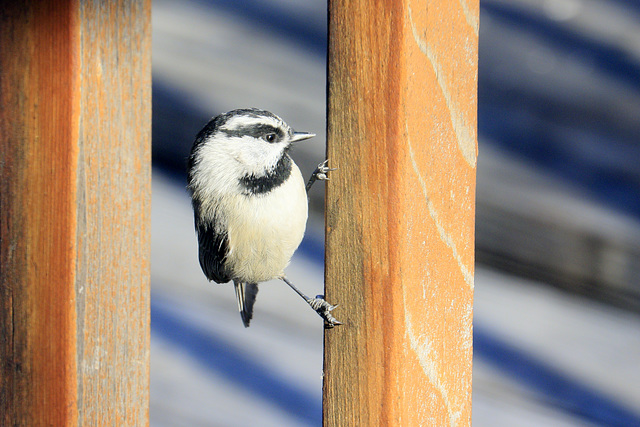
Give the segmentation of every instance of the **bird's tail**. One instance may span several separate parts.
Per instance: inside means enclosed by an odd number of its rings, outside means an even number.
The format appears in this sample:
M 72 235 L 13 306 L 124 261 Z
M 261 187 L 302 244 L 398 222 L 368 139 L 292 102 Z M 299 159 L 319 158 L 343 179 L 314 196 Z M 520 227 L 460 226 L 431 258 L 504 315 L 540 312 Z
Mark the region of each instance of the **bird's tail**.
M 258 291 L 258 285 L 254 283 L 243 283 L 234 281 L 235 292 L 237 299 L 238 307 L 244 326 L 249 327 L 253 312 L 253 308 Z

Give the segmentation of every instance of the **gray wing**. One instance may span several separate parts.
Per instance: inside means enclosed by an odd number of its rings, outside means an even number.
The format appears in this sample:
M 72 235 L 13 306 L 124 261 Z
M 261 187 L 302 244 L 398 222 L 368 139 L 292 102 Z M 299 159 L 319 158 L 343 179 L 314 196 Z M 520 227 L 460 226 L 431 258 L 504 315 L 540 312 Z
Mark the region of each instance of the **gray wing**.
M 228 251 L 228 239 L 226 233 L 216 232 L 213 223 L 203 223 L 199 218 L 198 212 L 196 213 L 195 225 L 198 237 L 199 249 L 199 260 L 201 268 L 208 279 L 220 283 L 230 282 L 231 278 L 226 270 L 225 265 L 226 258 Z

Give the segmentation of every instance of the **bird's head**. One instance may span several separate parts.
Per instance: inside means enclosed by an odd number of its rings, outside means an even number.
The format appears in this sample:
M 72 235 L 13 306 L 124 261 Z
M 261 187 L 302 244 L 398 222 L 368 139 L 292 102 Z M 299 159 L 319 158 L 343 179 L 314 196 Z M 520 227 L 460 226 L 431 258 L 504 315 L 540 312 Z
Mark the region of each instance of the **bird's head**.
M 191 181 L 198 176 L 202 178 L 211 178 L 228 182 L 218 182 L 216 186 L 228 186 L 248 177 L 261 177 L 274 172 L 280 167 L 283 159 L 288 160 L 287 152 L 292 143 L 311 138 L 314 134 L 303 132 L 296 132 L 280 118 L 268 111 L 253 108 L 234 110 L 220 115 L 211 120 L 199 133 L 194 144 L 189 163 Z

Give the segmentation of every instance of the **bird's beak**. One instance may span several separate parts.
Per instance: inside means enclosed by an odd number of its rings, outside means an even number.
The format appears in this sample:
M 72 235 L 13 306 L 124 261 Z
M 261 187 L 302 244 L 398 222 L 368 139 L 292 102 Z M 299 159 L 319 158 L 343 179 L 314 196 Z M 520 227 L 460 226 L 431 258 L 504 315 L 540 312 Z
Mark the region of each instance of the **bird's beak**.
M 302 132 L 294 132 L 291 142 L 296 142 L 312 138 L 312 137 L 316 136 L 316 135 L 312 133 Z

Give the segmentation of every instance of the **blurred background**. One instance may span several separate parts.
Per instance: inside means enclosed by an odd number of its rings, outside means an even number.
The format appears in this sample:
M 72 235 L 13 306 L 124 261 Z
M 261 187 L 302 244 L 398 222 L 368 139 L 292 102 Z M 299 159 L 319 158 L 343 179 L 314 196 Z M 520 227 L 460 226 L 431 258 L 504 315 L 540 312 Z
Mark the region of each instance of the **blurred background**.
M 474 333 L 473 426 L 640 426 L 640 0 L 481 0 L 478 122 L 479 126 Z M 245 329 L 240 321 L 232 287 L 209 284 L 199 269 L 191 206 L 185 190 L 185 164 L 194 136 L 212 116 L 237 107 L 255 106 L 273 111 L 298 130 L 314 132 L 319 136 L 295 148 L 292 154 L 306 177 L 325 156 L 326 1 L 320 0 L 153 0 L 153 137 L 151 426 L 321 426 L 322 327 L 320 319 L 281 282 L 261 286 L 252 327 Z M 323 289 L 323 187 L 317 184 L 311 192 L 311 214 L 307 235 L 288 270 L 289 277 L 311 296 Z

